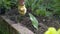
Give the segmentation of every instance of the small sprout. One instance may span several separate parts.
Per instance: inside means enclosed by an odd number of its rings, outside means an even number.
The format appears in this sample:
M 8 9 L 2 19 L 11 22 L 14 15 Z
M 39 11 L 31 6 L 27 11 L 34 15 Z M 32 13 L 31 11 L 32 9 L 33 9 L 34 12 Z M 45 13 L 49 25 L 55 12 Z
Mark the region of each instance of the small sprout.
M 32 25 L 38 30 L 38 21 L 33 15 L 29 13 L 30 19 L 32 21 Z

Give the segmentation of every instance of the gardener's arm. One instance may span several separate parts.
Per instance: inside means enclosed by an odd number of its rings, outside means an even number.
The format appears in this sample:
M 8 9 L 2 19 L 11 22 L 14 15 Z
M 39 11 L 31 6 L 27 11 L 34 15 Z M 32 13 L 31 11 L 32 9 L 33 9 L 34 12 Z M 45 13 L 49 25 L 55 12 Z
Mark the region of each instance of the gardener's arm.
M 19 4 L 22 5 L 24 5 L 24 0 L 19 0 Z

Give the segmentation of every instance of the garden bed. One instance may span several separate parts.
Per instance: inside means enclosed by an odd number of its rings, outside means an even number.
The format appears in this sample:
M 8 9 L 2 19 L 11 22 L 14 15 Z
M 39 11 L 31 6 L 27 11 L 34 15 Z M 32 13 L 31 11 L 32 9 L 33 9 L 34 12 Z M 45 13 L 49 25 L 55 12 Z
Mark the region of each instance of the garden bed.
M 39 23 L 39 30 L 38 31 L 33 27 L 31 22 L 29 18 L 30 17 L 25 15 L 20 22 L 21 25 L 22 23 L 22 26 L 26 27 L 30 30 L 37 34 L 42 34 L 46 31 L 48 27 L 55 27 L 56 29 L 60 28 L 60 19 L 57 19 L 53 17 L 49 17 L 48 19 L 48 17 L 36 16 L 35 16 L 37 19 Z M 9 17 L 8 18 L 6 14 L 6 18 L 7 18 L 15 22 L 16 23 L 20 21 L 18 19 L 16 22 L 16 17 L 17 15 L 20 16 L 19 14 L 15 15 L 17 13 L 15 12 L 16 13 L 13 12 L 11 16 L 12 16 L 14 17 L 10 17 L 8 14 Z M 10 18 L 14 18 L 15 19 L 12 19 Z M 12 10 L 11 13 L 13 10 L 12 8 Z M 14 14 L 15 16 L 13 16 Z

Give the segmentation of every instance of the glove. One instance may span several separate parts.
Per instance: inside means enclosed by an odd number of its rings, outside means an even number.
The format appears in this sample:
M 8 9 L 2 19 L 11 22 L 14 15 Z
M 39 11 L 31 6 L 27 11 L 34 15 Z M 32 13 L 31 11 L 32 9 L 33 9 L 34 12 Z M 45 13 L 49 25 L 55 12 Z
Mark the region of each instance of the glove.
M 27 10 L 25 6 L 26 5 L 21 5 L 19 6 L 18 7 L 19 12 L 21 15 L 25 15 L 27 11 Z

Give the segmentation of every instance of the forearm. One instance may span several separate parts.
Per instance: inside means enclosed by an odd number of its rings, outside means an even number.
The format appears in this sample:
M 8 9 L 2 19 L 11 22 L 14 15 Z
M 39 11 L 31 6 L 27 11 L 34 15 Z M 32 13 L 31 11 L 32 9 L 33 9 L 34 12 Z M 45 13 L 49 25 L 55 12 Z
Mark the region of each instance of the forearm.
M 19 0 L 19 5 L 24 5 L 24 0 Z

